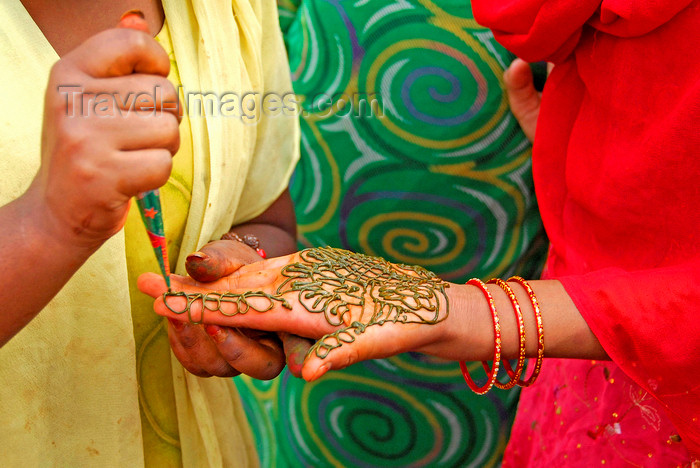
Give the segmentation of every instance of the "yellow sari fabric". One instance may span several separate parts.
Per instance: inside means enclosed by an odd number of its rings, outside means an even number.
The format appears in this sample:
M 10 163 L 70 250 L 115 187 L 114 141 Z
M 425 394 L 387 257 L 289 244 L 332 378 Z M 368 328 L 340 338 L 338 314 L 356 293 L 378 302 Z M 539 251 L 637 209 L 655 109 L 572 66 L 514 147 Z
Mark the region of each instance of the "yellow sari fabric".
M 55 298 L 29 325 L 0 350 L 0 439 L 8 450 L 0 450 L 0 466 L 94 466 L 111 467 L 168 466 L 203 467 L 256 466 L 258 457 L 232 379 L 200 379 L 186 372 L 163 346 L 164 330 L 157 317 L 150 321 L 151 300 L 139 298 L 128 282 L 145 269 L 158 271 L 151 259 L 153 253 L 132 212 L 126 230 L 116 235 L 94 254 Z M 183 130 L 193 158 L 177 168 L 164 195 L 165 224 L 173 240 L 173 262 L 182 274 L 186 255 L 236 225 L 261 213 L 284 190 L 297 158 L 298 126 L 294 115 L 261 116 L 257 124 L 245 124 L 239 118 L 193 115 L 190 108 L 189 131 Z M 174 61 L 181 80 L 183 93 L 219 90 L 230 93 L 265 92 L 285 93 L 291 90 L 274 0 L 163 0 Z M 0 204 L 8 203 L 26 190 L 40 164 L 40 140 L 44 90 L 50 67 L 58 58 L 19 0 L 0 2 L 0 98 L 4 112 L 0 119 Z M 169 222 L 184 225 L 179 233 L 170 233 Z M 139 406 L 139 391 L 145 405 Z

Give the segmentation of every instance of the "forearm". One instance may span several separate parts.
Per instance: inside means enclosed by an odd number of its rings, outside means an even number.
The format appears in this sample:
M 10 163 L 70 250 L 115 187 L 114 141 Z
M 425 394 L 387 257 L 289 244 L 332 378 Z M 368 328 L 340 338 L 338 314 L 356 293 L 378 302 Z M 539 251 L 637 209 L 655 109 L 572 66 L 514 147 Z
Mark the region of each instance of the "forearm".
M 466 285 L 452 285 L 447 291 L 450 306 L 449 319 L 440 324 L 446 337 L 442 346 L 438 343 L 430 353 L 435 352 L 446 359 L 476 361 L 492 359 L 494 348 L 494 332 L 493 319 L 485 296 L 477 287 Z M 529 281 L 539 303 L 543 325 L 546 357 L 588 359 L 609 359 L 597 338 L 593 334 L 560 282 L 555 280 Z M 510 300 L 505 292 L 496 284 L 487 284 L 494 301 L 501 327 L 502 355 L 504 359 L 518 358 L 519 336 L 517 320 Z M 537 357 L 537 328 L 533 307 L 526 291 L 518 283 L 510 282 L 521 309 L 525 327 L 527 357 Z
M 0 276 L 3 286 L 0 290 L 0 301 L 4 306 L 0 318 L 0 347 L 6 343 L 35 317 L 59 291 L 94 251 L 95 249 L 71 244 L 52 227 L 51 217 L 41 211 L 41 204 L 34 193 L 29 192 L 0 209 Z

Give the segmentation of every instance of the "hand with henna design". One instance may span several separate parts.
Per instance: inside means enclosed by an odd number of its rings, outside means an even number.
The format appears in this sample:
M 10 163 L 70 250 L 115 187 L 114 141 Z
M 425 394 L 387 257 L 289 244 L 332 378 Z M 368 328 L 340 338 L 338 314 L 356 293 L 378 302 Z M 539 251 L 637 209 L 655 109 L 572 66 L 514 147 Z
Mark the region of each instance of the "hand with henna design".
M 392 264 L 382 259 L 330 248 L 315 248 L 241 267 L 235 273 L 205 285 L 184 277 L 172 276 L 173 291 L 169 293 L 161 276 L 151 273 L 141 275 L 138 288 L 157 299 L 154 306 L 156 312 L 173 320 L 289 333 L 317 340 L 306 356 L 301 374 L 308 381 L 315 380 L 331 369 L 341 369 L 360 361 L 387 357 L 409 351 L 420 352 L 455 361 L 477 361 L 491 359 L 494 347 L 493 323 L 488 305 L 481 291 L 474 286 L 449 284 L 421 267 Z M 552 357 L 606 359 L 606 355 L 561 284 L 555 280 L 530 282 L 539 299 L 547 334 L 546 355 Z M 517 357 L 519 346 L 514 314 L 501 313 L 502 357 L 508 360 Z M 536 336 L 535 323 L 527 294 L 522 290 L 516 290 L 525 320 L 525 336 Z M 510 300 L 500 287 L 489 285 L 497 310 L 509 310 Z M 529 339 L 526 348 L 527 357 L 537 356 L 537 341 Z
M 233 275 L 206 285 L 207 289 L 186 278 L 174 277 L 176 288 L 183 291 L 167 294 L 157 300 L 156 311 L 173 319 L 235 326 L 238 319 L 242 319 L 252 328 L 281 330 L 318 340 L 310 350 L 303 371 L 303 375 L 308 381 L 317 378 L 331 368 L 342 368 L 360 360 L 384 357 L 405 351 L 420 349 L 415 345 L 426 339 L 424 332 L 413 338 L 409 332 L 420 324 L 436 324 L 447 318 L 449 307 L 445 293 L 446 283 L 422 268 L 391 264 L 383 260 L 335 249 L 309 249 L 287 257 L 282 257 L 243 267 Z M 142 290 L 154 296 L 162 294 L 156 277 L 143 275 L 139 284 Z

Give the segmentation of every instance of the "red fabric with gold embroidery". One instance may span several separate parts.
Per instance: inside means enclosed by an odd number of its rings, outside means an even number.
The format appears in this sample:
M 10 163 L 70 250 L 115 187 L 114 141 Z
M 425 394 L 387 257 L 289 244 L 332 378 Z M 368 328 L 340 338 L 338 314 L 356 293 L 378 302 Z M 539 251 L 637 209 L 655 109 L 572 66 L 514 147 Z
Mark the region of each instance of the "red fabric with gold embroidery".
M 559 279 L 614 362 L 546 360 L 540 382 L 523 394 L 506 461 L 516 466 L 561 466 L 548 464 L 576 460 L 619 466 L 677 466 L 700 454 L 700 0 L 473 0 L 475 19 L 493 30 L 497 40 L 527 61 L 548 60 L 557 63 L 544 91 L 533 156 L 533 170 L 540 209 L 552 246 L 546 276 Z

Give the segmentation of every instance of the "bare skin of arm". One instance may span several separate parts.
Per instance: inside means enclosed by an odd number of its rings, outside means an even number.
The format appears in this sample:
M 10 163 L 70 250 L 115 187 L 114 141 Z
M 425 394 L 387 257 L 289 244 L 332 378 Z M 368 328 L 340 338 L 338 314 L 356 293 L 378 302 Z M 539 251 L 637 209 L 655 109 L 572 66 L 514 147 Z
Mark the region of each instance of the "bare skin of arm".
M 304 362 L 302 374 L 307 381 L 315 380 L 330 369 L 341 369 L 361 360 L 382 358 L 409 351 L 420 352 L 451 360 L 479 361 L 491 359 L 494 348 L 493 325 L 488 303 L 477 287 L 445 283 L 428 272 L 334 249 L 311 249 L 306 251 L 245 266 L 233 274 L 205 286 L 183 277 L 174 277 L 174 290 L 188 292 L 189 308 L 181 296 L 164 297 L 164 281 L 156 275 L 143 275 L 138 283 L 141 290 L 157 298 L 155 311 L 173 320 L 202 322 L 208 324 L 287 332 L 318 340 Z M 607 356 L 559 282 L 551 280 L 530 282 L 540 302 L 545 332 L 545 354 L 549 357 L 603 359 Z M 518 353 L 517 325 L 510 301 L 503 291 L 496 287 L 490 288 L 501 320 L 504 359 L 516 357 Z M 536 326 L 528 295 L 516 284 L 512 284 L 524 312 L 527 356 L 536 357 Z M 368 280 L 376 275 L 377 282 L 368 287 Z M 222 294 L 228 294 L 228 299 L 221 301 Z M 331 261 L 313 259 L 330 257 Z
M 4 286 L 0 291 L 0 301 L 8 305 L 0 316 L 0 347 L 6 343 L 39 313 L 93 252 L 94 248 L 80 246 L 63 238 L 61 234 L 56 233 L 55 222 L 41 212 L 46 212 L 45 203 L 37 193 L 27 192 L 20 198 L 11 203 L 0 208 L 0 236 L 3 240 L 0 244 L 0 264 Z M 36 273 L 36 265 L 41 265 L 41 276 Z
M 545 356 L 560 358 L 593 359 L 609 359 L 599 342 L 579 313 L 575 305 L 559 281 L 553 280 L 538 280 L 529 282 L 539 301 L 545 334 Z M 457 331 L 457 336 L 451 340 L 454 344 L 466 335 L 480 338 L 475 350 L 458 350 L 455 356 L 449 357 L 449 347 L 443 351 L 443 356 L 448 359 L 476 361 L 492 359 L 493 350 L 493 328 L 491 315 L 484 294 L 474 286 L 456 285 L 450 287 L 449 294 L 456 311 L 467 310 L 468 323 L 461 322 L 465 329 Z M 494 299 L 503 331 L 502 336 L 503 356 L 507 359 L 517 358 L 518 353 L 518 341 L 517 322 L 509 298 L 499 286 L 489 284 L 488 288 Z M 525 335 L 529 338 L 526 342 L 527 357 L 536 357 L 537 343 L 536 338 L 537 334 L 533 309 L 526 291 L 515 283 L 509 283 L 518 298 L 525 323 Z M 464 352 L 470 353 L 465 359 Z M 445 330 L 445 334 L 449 334 L 450 330 Z

